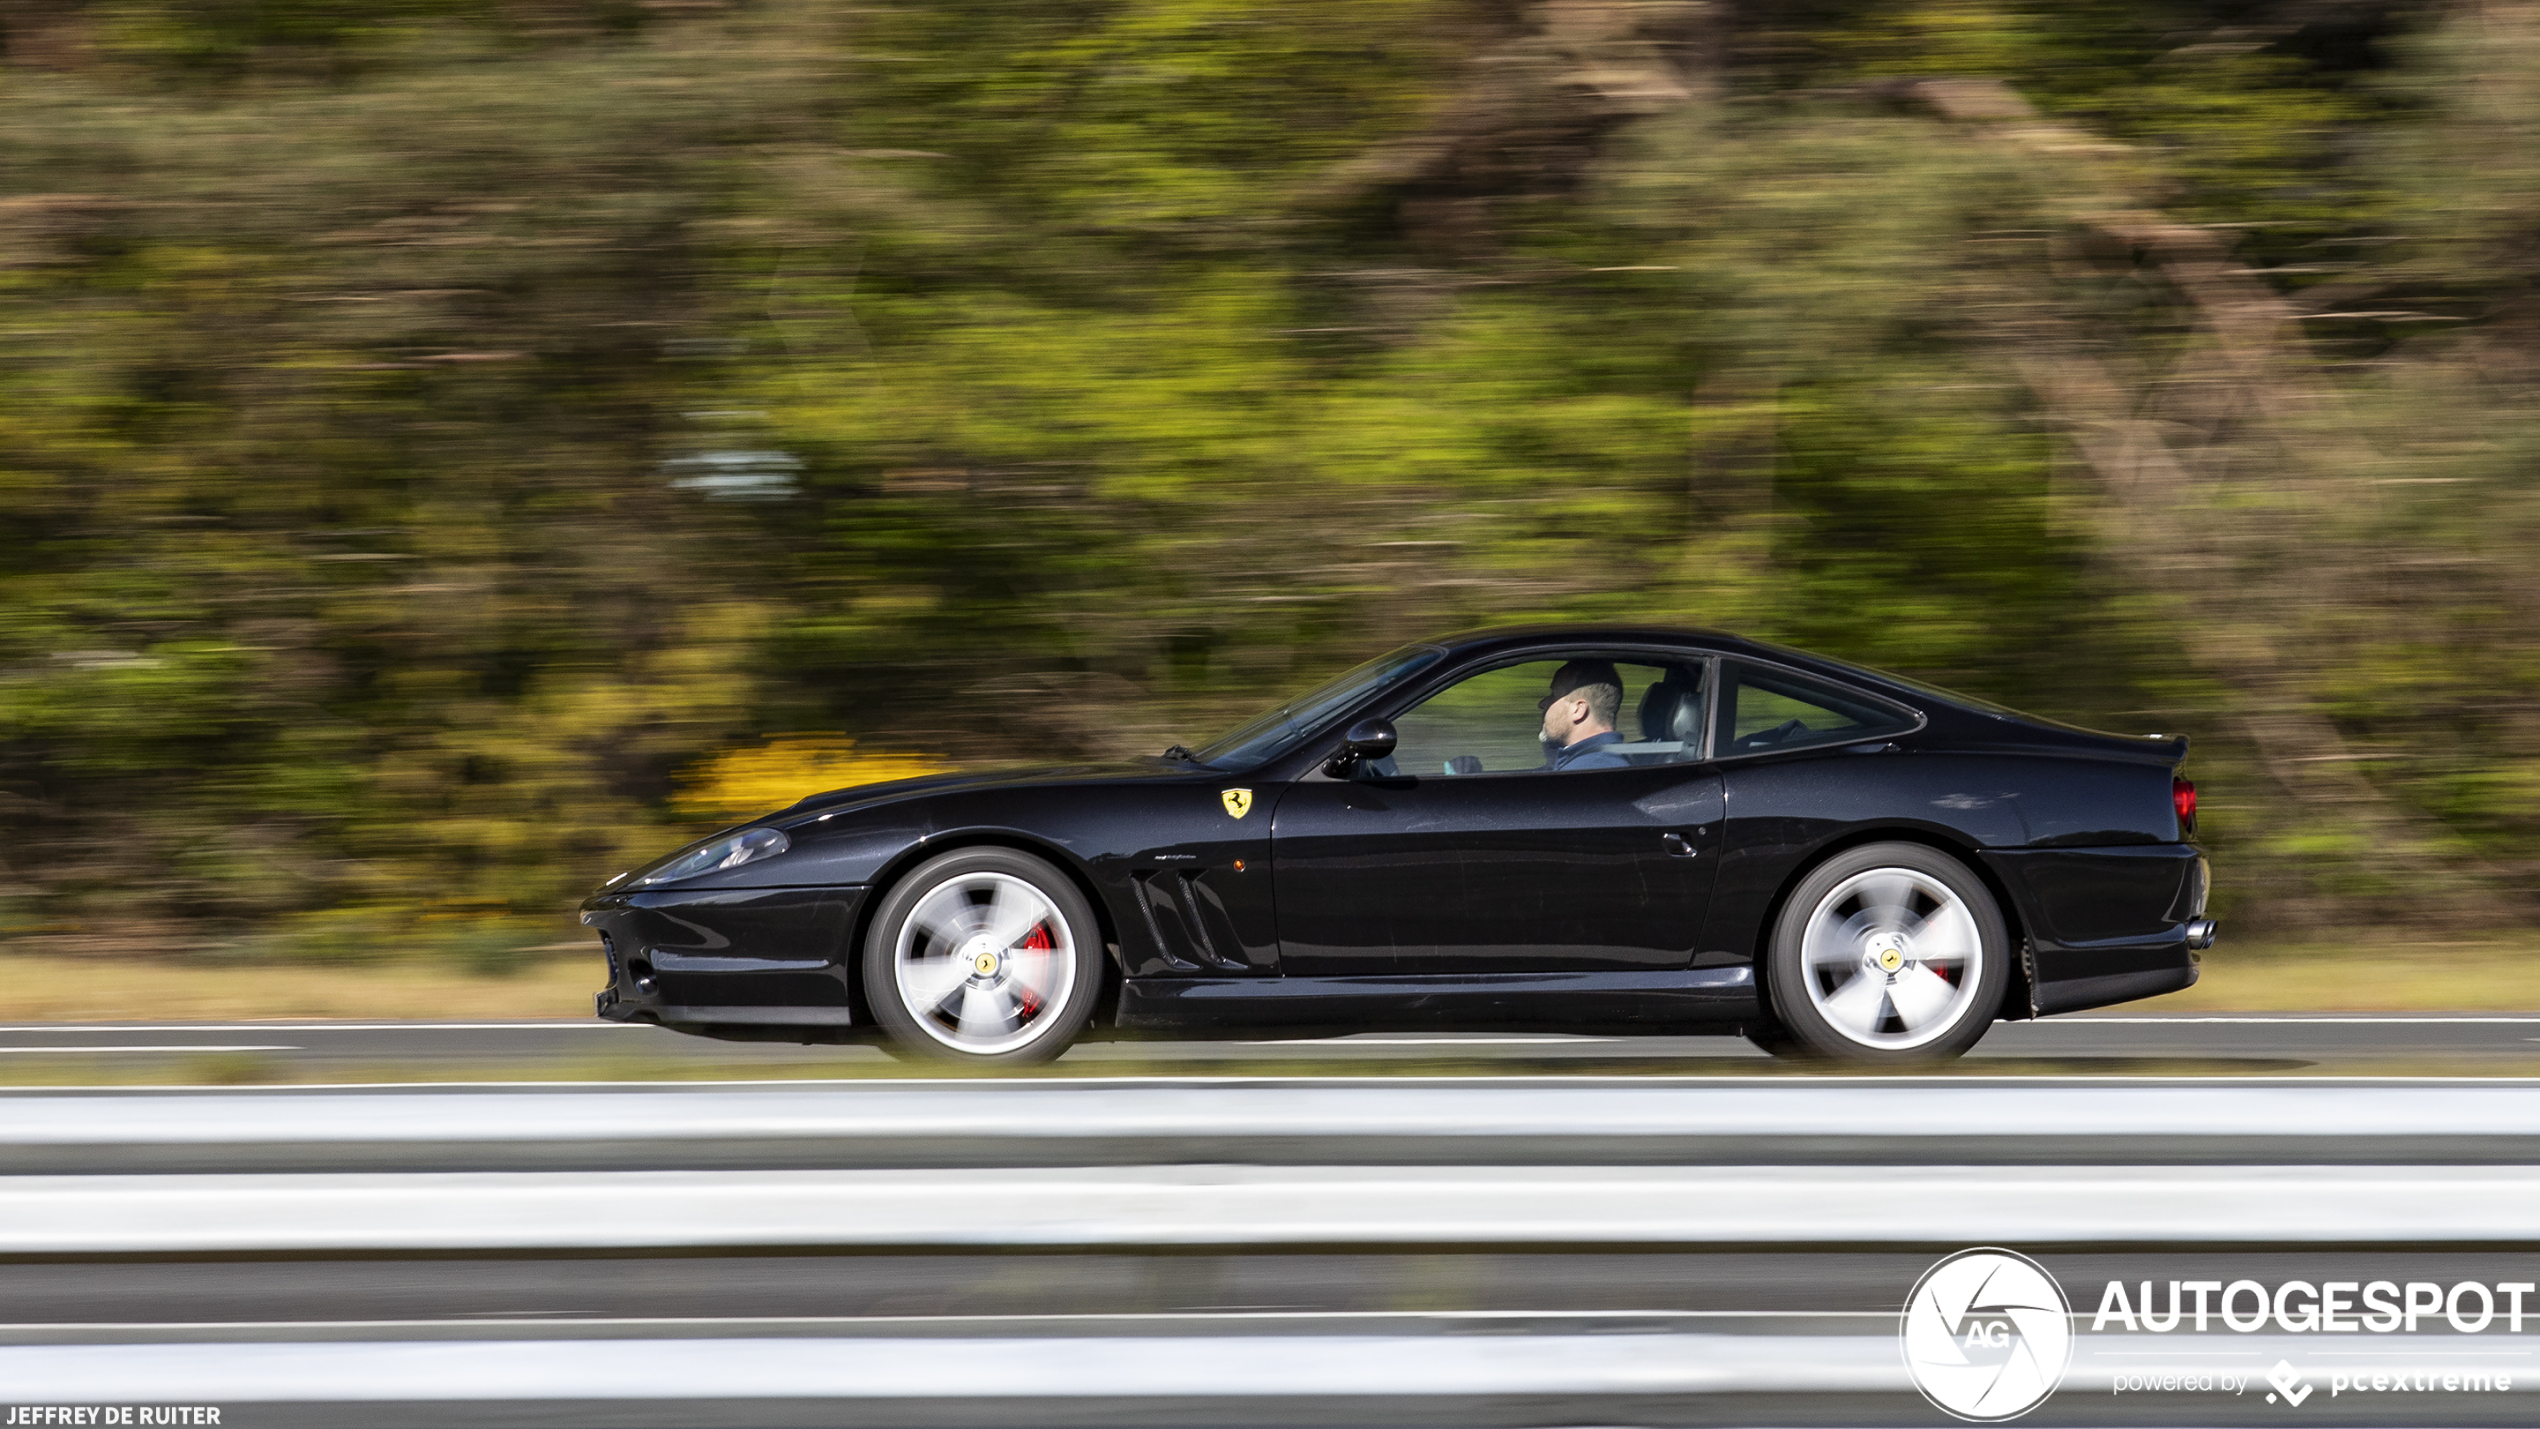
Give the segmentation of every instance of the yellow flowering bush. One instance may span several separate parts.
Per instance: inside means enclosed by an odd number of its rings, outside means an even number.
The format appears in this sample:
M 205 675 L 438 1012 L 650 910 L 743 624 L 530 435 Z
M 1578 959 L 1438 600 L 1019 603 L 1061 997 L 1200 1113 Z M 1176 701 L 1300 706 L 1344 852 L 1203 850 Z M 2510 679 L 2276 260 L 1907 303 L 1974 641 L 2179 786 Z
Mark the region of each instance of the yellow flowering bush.
M 851 738 L 806 735 L 774 737 L 755 746 L 727 750 L 694 767 L 678 787 L 679 812 L 690 818 L 733 821 L 785 806 L 809 795 L 836 789 L 948 772 L 952 765 L 935 757 L 913 753 L 863 749 Z

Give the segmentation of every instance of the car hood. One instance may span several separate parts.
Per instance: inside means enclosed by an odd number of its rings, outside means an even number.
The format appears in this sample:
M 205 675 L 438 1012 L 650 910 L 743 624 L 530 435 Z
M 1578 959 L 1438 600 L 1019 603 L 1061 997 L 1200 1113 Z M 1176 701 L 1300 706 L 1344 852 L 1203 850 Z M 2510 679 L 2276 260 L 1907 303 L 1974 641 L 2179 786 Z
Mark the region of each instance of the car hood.
M 1095 784 L 1177 777 L 1187 778 L 1201 771 L 1196 767 L 1146 760 L 1021 766 L 943 774 L 845 788 L 812 795 L 785 809 L 750 822 L 788 826 L 814 816 L 829 816 L 895 804 L 945 792 L 1059 784 Z
M 851 787 L 812 795 L 791 806 L 734 825 L 709 836 L 709 840 L 761 825 L 785 829 L 797 840 L 794 853 L 728 871 L 696 875 L 673 884 L 648 888 L 640 879 L 707 839 L 685 844 L 610 880 L 584 904 L 586 909 L 633 894 L 688 896 L 756 887 L 858 881 L 853 870 L 888 857 L 924 818 L 915 811 L 896 816 L 886 811 L 948 792 L 1029 786 L 1086 785 L 1192 777 L 1198 768 L 1153 760 L 1025 766 L 945 774 Z M 869 811 L 880 815 L 870 820 L 841 817 Z M 805 844 L 806 831 L 817 827 L 819 837 Z

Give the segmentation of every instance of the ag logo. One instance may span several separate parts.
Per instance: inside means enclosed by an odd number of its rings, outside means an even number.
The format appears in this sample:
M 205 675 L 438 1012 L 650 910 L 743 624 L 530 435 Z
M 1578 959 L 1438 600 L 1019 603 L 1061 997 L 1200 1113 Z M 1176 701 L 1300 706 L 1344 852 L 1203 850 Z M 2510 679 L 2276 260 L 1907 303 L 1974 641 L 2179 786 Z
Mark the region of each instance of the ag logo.
M 1227 813 L 1233 818 L 1240 819 L 1246 816 L 1252 806 L 1253 799 L 1252 792 L 1248 789 L 1237 788 L 1224 790 L 1221 795 L 1222 802 Z
M 1926 1398 L 1943 1411 L 1963 1420 L 1993 1422 L 2017 1418 L 2040 1404 L 2057 1388 L 2070 1363 L 2072 1340 L 2069 1304 L 2055 1279 L 2033 1260 L 2006 1250 L 1986 1248 L 1958 1252 L 1926 1271 L 1907 1300 L 1901 1328 L 1902 1351 L 1909 1374 Z

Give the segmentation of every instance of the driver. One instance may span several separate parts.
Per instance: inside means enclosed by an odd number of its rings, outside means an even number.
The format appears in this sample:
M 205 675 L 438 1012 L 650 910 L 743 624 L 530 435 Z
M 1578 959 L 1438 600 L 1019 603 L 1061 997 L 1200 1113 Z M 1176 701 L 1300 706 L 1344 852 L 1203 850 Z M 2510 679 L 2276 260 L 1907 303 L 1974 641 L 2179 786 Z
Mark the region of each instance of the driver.
M 1539 703 L 1544 717 L 1539 737 L 1548 750 L 1547 768 L 1554 771 L 1629 767 L 1627 759 L 1610 748 L 1624 741 L 1614 727 L 1622 701 L 1622 681 L 1610 661 L 1576 660 L 1563 664 L 1553 675 L 1549 694 Z

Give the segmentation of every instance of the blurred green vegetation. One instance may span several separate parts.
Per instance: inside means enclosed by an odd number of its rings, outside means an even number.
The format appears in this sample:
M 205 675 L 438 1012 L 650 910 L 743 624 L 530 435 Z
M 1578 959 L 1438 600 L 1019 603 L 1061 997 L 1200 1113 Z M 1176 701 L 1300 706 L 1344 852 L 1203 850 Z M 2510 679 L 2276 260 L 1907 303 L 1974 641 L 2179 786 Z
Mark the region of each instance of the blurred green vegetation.
M 735 758 L 850 737 L 915 761 L 1122 754 L 1191 741 L 1326 671 L 1418 634 L 1502 620 L 1584 616 L 1707 623 L 1857 658 L 2098 727 L 2191 732 L 2226 911 L 2269 928 L 2521 921 L 2540 852 L 2539 404 L 2540 20 L 2523 8 L 2364 0 L 1733 0 L 958 0 L 838 8 L 789 0 L 7 0 L 0 39 L 0 936 L 55 950 L 345 957 L 434 952 L 489 971 L 556 937 L 581 892 L 681 837 Z

